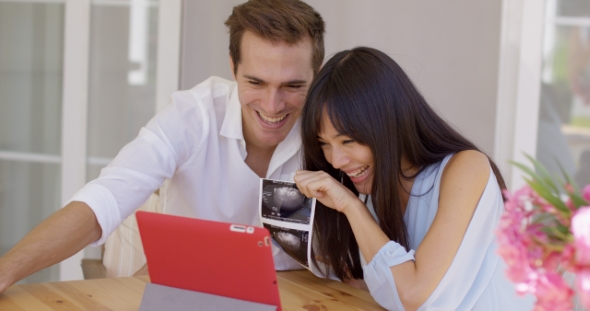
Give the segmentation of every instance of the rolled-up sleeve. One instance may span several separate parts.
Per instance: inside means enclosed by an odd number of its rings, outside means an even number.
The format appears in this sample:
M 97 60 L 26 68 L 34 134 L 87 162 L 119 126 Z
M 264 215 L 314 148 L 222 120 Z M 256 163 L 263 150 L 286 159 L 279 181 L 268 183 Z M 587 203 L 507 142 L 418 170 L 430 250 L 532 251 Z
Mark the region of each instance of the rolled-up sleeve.
M 367 265 L 363 269 L 364 275 L 364 279 L 372 296 L 380 305 L 389 310 L 404 310 L 403 306 L 399 297 L 394 279 L 390 267 L 403 263 L 407 261 L 414 260 L 414 250 L 407 251 L 403 246 L 393 241 L 390 241 L 384 245 Z
M 106 188 L 100 185 L 94 184 L 88 184 L 77 192 L 66 204 L 75 201 L 83 202 L 89 206 L 93 211 L 102 230 L 102 234 L 101 238 L 90 245 L 96 246 L 104 243 L 110 233 L 105 235 L 105 232 L 113 232 L 122 220 L 120 214 L 116 209 L 108 208 L 97 209 L 97 207 L 113 206 L 117 206 L 117 202 L 111 192 Z

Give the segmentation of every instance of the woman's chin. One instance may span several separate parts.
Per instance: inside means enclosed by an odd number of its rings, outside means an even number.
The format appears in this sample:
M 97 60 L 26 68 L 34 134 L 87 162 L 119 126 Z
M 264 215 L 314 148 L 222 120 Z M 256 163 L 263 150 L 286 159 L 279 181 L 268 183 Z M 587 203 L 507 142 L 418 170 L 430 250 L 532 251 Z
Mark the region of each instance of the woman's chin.
M 369 186 L 365 183 L 364 182 L 360 184 L 354 184 L 355 187 L 357 191 L 361 194 L 366 194 L 364 195 L 370 194 L 371 190 Z
M 350 178 L 354 186 L 359 193 L 364 194 L 370 194 L 372 189 L 372 180 L 373 178 L 371 172 L 368 172 L 368 174 L 359 178 Z

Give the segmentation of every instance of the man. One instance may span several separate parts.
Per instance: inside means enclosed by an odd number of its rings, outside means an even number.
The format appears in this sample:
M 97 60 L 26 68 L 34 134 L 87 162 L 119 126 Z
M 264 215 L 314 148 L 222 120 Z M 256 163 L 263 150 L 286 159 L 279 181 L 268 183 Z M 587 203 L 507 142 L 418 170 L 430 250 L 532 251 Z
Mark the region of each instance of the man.
M 153 118 L 140 132 L 137 138 L 123 148 L 114 160 L 101 173 L 99 178 L 89 183 L 75 195 L 69 203 L 34 229 L 0 260 L 0 292 L 19 280 L 39 270 L 64 260 L 90 244 L 101 244 L 127 216 L 131 215 L 165 180 L 169 180 L 162 195 L 165 199 L 163 209 L 166 213 L 212 220 L 259 225 L 257 206 L 260 177 L 291 180 L 299 165 L 299 134 L 297 120 L 313 75 L 318 71 L 324 56 L 323 39 L 324 23 L 320 15 L 300 0 L 251 0 L 234 8 L 233 13 L 225 23 L 230 30 L 230 62 L 235 82 L 213 77 L 189 90 L 174 93 L 170 104 Z M 274 249 L 276 269 L 294 268 L 294 261 L 281 251 Z

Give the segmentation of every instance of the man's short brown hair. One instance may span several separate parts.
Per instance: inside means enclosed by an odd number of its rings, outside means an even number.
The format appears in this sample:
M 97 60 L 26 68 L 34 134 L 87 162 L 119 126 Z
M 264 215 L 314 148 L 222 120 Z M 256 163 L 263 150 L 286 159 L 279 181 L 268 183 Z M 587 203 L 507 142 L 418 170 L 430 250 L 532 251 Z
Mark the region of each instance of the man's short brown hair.
M 250 0 L 233 8 L 232 13 L 224 24 L 229 27 L 230 39 L 229 49 L 231 58 L 234 64 L 234 73 L 237 73 L 237 69 L 240 59 L 240 45 L 243 34 L 247 30 L 265 39 L 275 42 L 283 42 L 294 45 L 308 36 L 312 39 L 313 49 L 312 66 L 314 73 L 318 72 L 324 57 L 324 46 L 323 35 L 325 31 L 325 24 L 320 14 L 307 4 L 299 0 Z

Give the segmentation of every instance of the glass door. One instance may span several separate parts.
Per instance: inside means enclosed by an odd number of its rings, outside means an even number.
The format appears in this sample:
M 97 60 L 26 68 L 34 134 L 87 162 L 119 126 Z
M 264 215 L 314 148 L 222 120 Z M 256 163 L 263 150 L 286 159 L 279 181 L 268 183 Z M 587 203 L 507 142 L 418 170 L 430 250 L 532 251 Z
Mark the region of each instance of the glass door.
M 579 186 L 590 184 L 590 0 L 548 0 L 546 4 L 544 37 L 542 53 L 543 59 L 541 74 L 541 88 L 537 137 L 536 157 L 555 175 L 561 175 L 560 165 L 569 176 L 573 177 Z
M 178 88 L 181 0 L 168 0 L 161 3 L 155 0 L 0 0 L 0 256 L 5 253 L 36 225 L 60 208 L 70 197 L 88 181 L 98 176 L 100 169 L 110 162 L 122 146 L 134 138 L 142 127 L 168 100 L 170 94 Z M 22 282 L 42 282 L 83 278 L 79 261 L 86 256 L 100 258 L 100 248 L 88 248 L 59 264 L 29 276 Z
M 92 2 L 91 11 L 89 76 L 87 158 L 87 182 L 99 176 L 100 170 L 109 163 L 123 146 L 137 136 L 139 130 L 154 115 L 156 108 L 156 76 L 158 33 L 158 1 L 97 1 Z
M 61 124 L 64 32 L 64 4 L 56 1 L 17 2 L 13 1 L 0 1 L 0 254 L 4 254 L 33 227 L 58 209 L 60 205 L 61 178 Z M 26 278 L 24 282 L 34 282 L 57 280 L 59 270 L 54 266 L 41 271 Z

